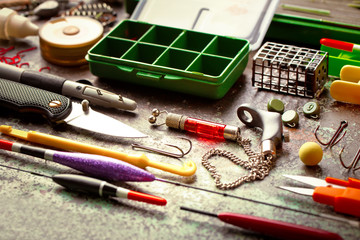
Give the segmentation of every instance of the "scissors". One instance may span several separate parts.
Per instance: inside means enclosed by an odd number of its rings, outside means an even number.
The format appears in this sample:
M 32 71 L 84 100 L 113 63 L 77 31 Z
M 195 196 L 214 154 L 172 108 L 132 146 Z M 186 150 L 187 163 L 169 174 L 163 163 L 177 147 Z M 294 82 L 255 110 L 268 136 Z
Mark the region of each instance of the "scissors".
M 334 207 L 334 211 L 360 217 L 360 180 L 353 178 L 348 178 L 348 181 L 335 178 L 328 177 L 324 180 L 312 177 L 291 175 L 284 175 L 284 176 L 292 179 L 316 187 L 314 188 L 306 188 L 292 187 L 280 186 L 280 188 L 286 190 L 300 194 L 305 195 L 312 196 L 313 200 L 320 203 L 333 206 Z

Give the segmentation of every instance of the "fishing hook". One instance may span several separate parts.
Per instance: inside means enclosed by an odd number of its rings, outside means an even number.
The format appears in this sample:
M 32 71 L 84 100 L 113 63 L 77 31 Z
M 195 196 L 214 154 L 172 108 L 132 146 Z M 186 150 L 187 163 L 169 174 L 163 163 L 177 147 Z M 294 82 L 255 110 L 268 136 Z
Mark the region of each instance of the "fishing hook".
M 317 132 L 320 126 L 320 125 L 315 129 L 314 133 L 315 137 L 319 143 L 326 146 L 330 146 L 330 148 L 337 144 L 341 139 L 345 136 L 346 132 L 338 139 L 337 139 L 342 131 L 348 126 L 348 125 L 347 121 L 343 120 L 341 122 L 339 127 L 333 136 L 329 141 L 330 142 L 325 143 L 320 140 L 317 135 Z
M 166 145 L 177 149 L 182 153 L 180 154 L 174 153 L 158 149 L 142 145 L 136 143 L 131 145 L 132 147 L 132 149 L 138 148 L 147 150 L 153 152 L 161 154 L 167 156 L 176 158 L 180 158 L 184 156 L 190 152 L 192 148 L 192 143 L 190 139 L 182 137 L 178 137 L 180 138 L 188 141 L 190 145 L 190 146 L 187 152 L 185 152 L 179 147 L 175 145 L 168 144 L 164 144 Z

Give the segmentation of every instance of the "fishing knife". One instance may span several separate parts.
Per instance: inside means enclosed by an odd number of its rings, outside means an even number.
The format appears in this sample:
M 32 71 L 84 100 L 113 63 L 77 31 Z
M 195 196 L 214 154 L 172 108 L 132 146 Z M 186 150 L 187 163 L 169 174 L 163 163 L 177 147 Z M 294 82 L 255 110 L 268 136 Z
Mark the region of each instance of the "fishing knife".
M 137 109 L 137 103 L 134 101 L 121 95 L 117 94 L 86 84 L 81 83 L 78 81 L 71 81 L 56 75 L 29 70 L 22 69 L 5 63 L 0 63 L 0 77 L 9 80 L 21 83 L 53 92 L 70 97 L 88 100 L 91 104 L 109 108 L 113 108 L 131 111 Z
M 54 123 L 66 123 L 70 125 L 91 131 L 103 134 L 120 137 L 146 137 L 146 135 L 131 127 L 113 118 L 93 110 L 85 103 L 80 104 L 72 101 L 68 98 L 62 95 L 30 86 L 0 78 L 0 105 L 14 110 L 20 112 L 39 113 L 49 120 Z

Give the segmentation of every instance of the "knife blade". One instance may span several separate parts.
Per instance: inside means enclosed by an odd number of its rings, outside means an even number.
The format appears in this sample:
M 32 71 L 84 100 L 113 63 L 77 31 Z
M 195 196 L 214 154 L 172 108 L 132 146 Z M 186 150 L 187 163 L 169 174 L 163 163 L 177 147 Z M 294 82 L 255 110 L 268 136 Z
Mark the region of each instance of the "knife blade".
M 148 136 L 135 129 L 113 118 L 93 110 L 88 106 L 84 108 L 83 105 L 72 101 L 67 97 L 51 92 L 30 86 L 0 78 L 0 105 L 20 112 L 24 112 L 39 113 L 52 122 L 57 123 L 64 123 L 87 130 L 116 137 L 146 137 Z

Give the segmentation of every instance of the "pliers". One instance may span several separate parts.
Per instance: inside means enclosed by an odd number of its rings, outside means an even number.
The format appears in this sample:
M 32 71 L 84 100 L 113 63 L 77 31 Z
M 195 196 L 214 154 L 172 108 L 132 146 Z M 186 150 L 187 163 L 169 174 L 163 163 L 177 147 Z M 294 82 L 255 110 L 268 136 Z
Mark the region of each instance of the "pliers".
M 360 217 L 360 179 L 350 178 L 349 177 L 348 181 L 330 177 L 328 177 L 324 180 L 312 177 L 291 175 L 284 175 L 284 176 L 292 179 L 316 187 L 314 188 L 308 188 L 292 187 L 280 186 L 280 188 L 300 194 L 312 196 L 313 200 L 320 203 L 333 206 L 334 207 L 334 211 Z

